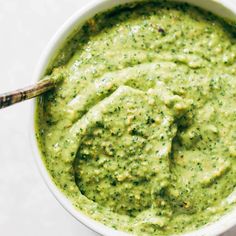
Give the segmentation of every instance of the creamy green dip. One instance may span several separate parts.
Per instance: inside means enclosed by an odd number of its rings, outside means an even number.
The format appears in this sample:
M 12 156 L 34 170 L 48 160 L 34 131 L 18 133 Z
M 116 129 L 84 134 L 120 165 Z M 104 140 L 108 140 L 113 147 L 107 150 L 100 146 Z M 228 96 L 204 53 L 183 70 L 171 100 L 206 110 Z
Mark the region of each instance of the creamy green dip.
M 138 235 L 170 235 L 193 230 L 217 219 L 235 206 L 236 198 L 236 32 L 234 26 L 209 13 L 186 4 L 158 2 L 126 5 L 98 15 L 91 19 L 77 32 L 73 35 L 59 52 L 47 73 L 56 76 L 64 76 L 63 80 L 56 89 L 42 96 L 38 101 L 38 108 L 36 114 L 36 132 L 44 162 L 54 182 L 73 203 L 76 208 L 92 218 L 114 228 Z

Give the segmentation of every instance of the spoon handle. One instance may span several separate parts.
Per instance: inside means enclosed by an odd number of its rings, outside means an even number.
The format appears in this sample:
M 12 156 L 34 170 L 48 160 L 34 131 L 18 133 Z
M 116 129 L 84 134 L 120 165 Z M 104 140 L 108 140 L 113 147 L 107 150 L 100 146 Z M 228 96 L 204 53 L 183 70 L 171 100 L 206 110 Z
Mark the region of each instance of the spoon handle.
M 26 87 L 22 89 L 14 90 L 16 91 L 9 92 L 2 94 L 0 94 L 0 109 L 28 99 L 30 99 L 39 95 L 55 87 L 55 80 L 54 80 L 49 77 L 38 82 L 37 84 Z

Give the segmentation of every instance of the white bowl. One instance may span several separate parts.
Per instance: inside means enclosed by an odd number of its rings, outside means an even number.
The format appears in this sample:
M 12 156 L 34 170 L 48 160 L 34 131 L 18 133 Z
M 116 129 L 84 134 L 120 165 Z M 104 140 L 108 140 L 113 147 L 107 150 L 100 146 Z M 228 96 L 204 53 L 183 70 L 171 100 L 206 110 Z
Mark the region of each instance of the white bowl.
M 78 10 L 72 17 L 68 19 L 66 23 L 62 26 L 49 43 L 42 55 L 34 75 L 34 82 L 38 81 L 43 76 L 48 65 L 51 59 L 56 53 L 67 37 L 74 29 L 82 26 L 86 20 L 92 17 L 97 13 L 107 10 L 117 5 L 132 2 L 135 0 L 94 0 L 88 4 L 83 8 Z M 67 211 L 79 221 L 91 229 L 100 234 L 107 236 L 118 236 L 129 235 L 126 233 L 115 230 L 89 218 L 89 217 L 78 211 L 54 184 L 42 160 L 37 144 L 34 119 L 35 113 L 35 100 L 32 106 L 30 136 L 31 134 L 32 146 L 38 167 L 42 176 L 48 187 L 55 197 Z M 231 0 L 175 0 L 179 2 L 187 2 L 193 5 L 195 5 L 221 16 L 236 20 L 236 0 Z M 215 222 L 207 225 L 195 231 L 180 235 L 183 236 L 201 236 L 205 235 L 209 236 L 218 235 L 226 231 L 235 225 L 236 225 L 236 209 Z

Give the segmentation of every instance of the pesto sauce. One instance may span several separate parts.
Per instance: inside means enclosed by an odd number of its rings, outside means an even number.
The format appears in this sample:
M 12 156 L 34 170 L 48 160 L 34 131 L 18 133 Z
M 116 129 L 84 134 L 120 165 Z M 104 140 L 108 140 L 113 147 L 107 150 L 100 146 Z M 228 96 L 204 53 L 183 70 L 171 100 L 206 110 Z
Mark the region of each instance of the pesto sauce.
M 212 14 L 186 4 L 152 2 L 123 6 L 98 15 L 91 19 L 70 39 L 57 56 L 54 62 L 53 76 L 63 76 L 64 79 L 55 90 L 47 93 L 39 99 L 36 115 L 36 132 L 44 162 L 54 182 L 73 203 L 76 208 L 94 219 L 114 228 L 138 235 L 170 235 L 190 231 L 216 220 L 235 206 L 236 198 L 236 41 L 235 27 Z

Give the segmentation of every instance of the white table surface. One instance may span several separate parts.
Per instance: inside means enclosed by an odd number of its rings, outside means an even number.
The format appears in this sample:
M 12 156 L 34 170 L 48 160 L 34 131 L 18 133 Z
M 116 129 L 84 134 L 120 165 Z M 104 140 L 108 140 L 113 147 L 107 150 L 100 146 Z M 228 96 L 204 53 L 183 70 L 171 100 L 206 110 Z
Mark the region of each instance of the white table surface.
M 29 102 L 26 102 L 0 111 L 0 235 L 3 236 L 66 236 L 95 236 L 97 235 L 78 222 L 63 209 L 48 190 L 40 176 L 34 162 L 32 153 L 30 147 L 29 134 L 28 136 L 30 109 Z M 42 51 L 51 37 L 60 26 L 70 15 L 90 0 L 0 0 L 0 93 L 21 87 L 30 83 L 34 69 Z M 230 236 L 236 235 L 236 228 L 223 235 Z

